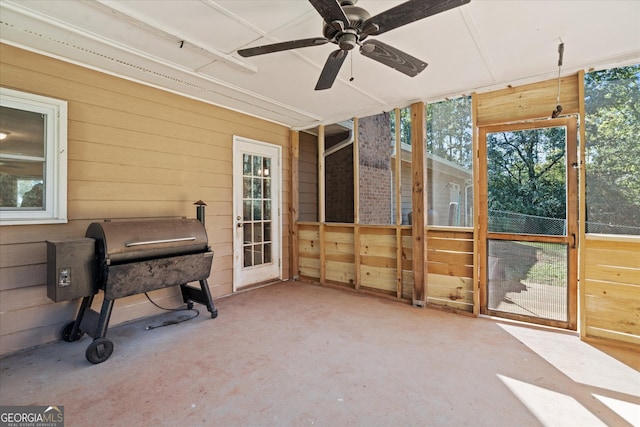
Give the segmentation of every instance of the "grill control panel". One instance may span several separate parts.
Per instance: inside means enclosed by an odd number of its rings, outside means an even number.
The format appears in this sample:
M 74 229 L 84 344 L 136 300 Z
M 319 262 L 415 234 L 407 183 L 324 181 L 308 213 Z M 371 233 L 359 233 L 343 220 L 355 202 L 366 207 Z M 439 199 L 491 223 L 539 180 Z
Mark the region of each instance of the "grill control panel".
M 69 267 L 67 268 L 62 268 L 58 270 L 58 286 L 61 287 L 66 287 L 71 285 L 71 268 Z
M 66 301 L 96 294 L 95 283 L 95 240 L 90 237 L 70 240 L 56 241 L 47 241 L 47 296 L 55 302 Z

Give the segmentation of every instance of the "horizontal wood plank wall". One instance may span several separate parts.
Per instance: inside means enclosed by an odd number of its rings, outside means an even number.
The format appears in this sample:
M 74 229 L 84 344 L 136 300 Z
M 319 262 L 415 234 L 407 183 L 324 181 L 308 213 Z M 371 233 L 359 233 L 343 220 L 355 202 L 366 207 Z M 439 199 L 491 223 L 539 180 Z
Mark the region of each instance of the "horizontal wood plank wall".
M 584 314 L 585 324 L 582 329 L 585 339 L 600 338 L 640 346 L 640 240 L 636 237 L 624 237 L 587 235 L 583 245 L 585 252 Z
M 413 252 L 412 248 L 413 242 L 411 226 L 407 227 L 402 227 L 401 233 L 402 253 L 402 288 L 401 292 L 402 298 L 411 301 L 413 296 L 414 277 L 413 276 Z
M 473 313 L 473 299 L 474 295 L 473 280 L 474 241 L 472 231 L 451 230 L 429 228 L 426 235 L 428 240 L 427 247 L 428 275 L 427 302 L 431 304 L 453 308 Z
M 305 132 L 299 132 L 299 181 L 298 185 L 299 191 L 299 220 L 308 222 L 318 221 L 318 142 L 317 137 Z
M 515 122 L 550 117 L 557 104 L 557 97 L 558 87 L 557 78 L 546 81 L 484 93 L 477 94 L 477 127 L 505 122 L 505 118 L 509 117 L 509 122 Z M 560 91 L 560 103 L 563 108 L 562 115 L 577 114 L 579 110 L 578 85 L 578 74 L 561 78 Z
M 361 271 L 361 288 L 366 289 L 381 291 L 395 296 L 397 288 L 397 242 L 395 228 L 394 226 L 359 226 L 360 244 L 360 257 L 361 263 L 359 267 Z
M 299 253 L 298 260 L 299 264 L 298 268 L 298 272 L 301 279 L 310 279 L 320 281 L 320 225 L 317 223 L 310 223 L 298 222 L 298 243 Z
M 299 271 L 301 279 L 324 283 L 320 278 L 324 276 L 326 283 L 342 285 L 358 290 L 365 290 L 396 297 L 398 293 L 398 255 L 402 266 L 399 298 L 411 302 L 413 295 L 413 270 L 412 231 L 410 226 L 369 226 L 327 223 L 322 227 L 317 223 L 299 222 L 298 226 L 299 244 Z M 473 232 L 463 230 L 429 229 L 428 272 L 430 280 L 426 303 L 471 312 L 473 308 Z M 321 256 L 320 240 L 324 241 L 324 257 Z M 359 273 L 361 286 L 354 286 Z M 324 239 L 320 235 L 323 228 Z M 397 231 L 401 233 L 399 241 Z M 398 251 L 398 241 L 401 247 Z
M 346 284 L 355 287 L 355 267 L 354 236 L 354 225 L 337 225 L 327 223 L 325 227 L 325 237 L 324 242 L 325 260 L 324 265 L 326 281 Z
M 46 298 L 46 240 L 83 237 L 89 223 L 106 219 L 196 217 L 193 202 L 201 199 L 207 203 L 206 226 L 210 244 L 215 253 L 209 284 L 215 297 L 232 292 L 233 251 L 232 208 L 232 136 L 237 135 L 274 144 L 283 147 L 283 216 L 282 220 L 283 272 L 288 278 L 289 267 L 290 133 L 288 128 L 272 123 L 9 46 L 0 43 L 0 86 L 65 100 L 68 104 L 68 224 L 0 226 L 0 355 L 57 339 L 62 325 L 74 318 L 78 302 L 54 303 Z M 158 312 L 143 296 L 132 296 L 116 303 L 111 325 Z M 165 306 L 176 306 L 181 302 L 175 289 L 153 291 L 152 297 Z

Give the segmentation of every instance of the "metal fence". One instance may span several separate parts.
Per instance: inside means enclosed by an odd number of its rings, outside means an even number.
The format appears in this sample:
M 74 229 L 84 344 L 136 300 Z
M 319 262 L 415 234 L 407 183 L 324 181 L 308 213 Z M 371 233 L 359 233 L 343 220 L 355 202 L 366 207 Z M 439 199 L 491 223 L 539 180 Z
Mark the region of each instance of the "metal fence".
M 488 228 L 490 232 L 497 232 L 523 234 L 566 235 L 566 220 L 562 219 L 531 215 L 499 210 L 492 210 L 490 209 L 488 213 Z M 626 226 L 586 221 L 586 233 L 603 234 L 632 235 L 640 235 L 640 226 Z
M 495 232 L 526 234 L 566 235 L 566 219 L 553 218 L 523 214 L 513 212 L 490 209 L 488 213 L 488 231 Z

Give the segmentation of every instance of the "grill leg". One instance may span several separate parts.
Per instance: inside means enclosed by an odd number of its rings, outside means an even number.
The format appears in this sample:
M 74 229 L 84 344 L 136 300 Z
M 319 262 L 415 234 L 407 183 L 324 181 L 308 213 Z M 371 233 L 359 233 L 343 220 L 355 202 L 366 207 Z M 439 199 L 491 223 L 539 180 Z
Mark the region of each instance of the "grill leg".
M 206 279 L 199 281 L 202 291 L 205 296 L 206 300 L 206 305 L 208 310 L 211 314 L 211 318 L 216 318 L 218 314 L 218 312 L 214 305 L 209 286 Z
M 187 304 L 189 309 L 191 309 L 194 301 L 207 306 L 208 311 L 210 312 L 212 318 L 217 318 L 218 312 L 214 305 L 207 280 L 199 280 L 201 290 L 185 285 L 180 285 L 183 301 Z
M 114 347 L 113 342 L 106 338 L 105 338 L 107 331 L 110 318 L 115 300 L 110 300 L 105 297 L 99 314 L 97 326 L 95 328 L 93 337 L 94 339 L 92 343 L 87 347 L 85 355 L 88 361 L 94 364 L 98 364 L 107 360 L 112 354 Z
M 86 311 L 90 308 L 94 298 L 94 295 L 89 295 L 91 296 L 84 297 L 75 320 L 67 324 L 64 328 L 62 334 L 62 338 L 66 341 L 71 342 L 79 340 L 85 332 L 81 329 L 82 321 Z
M 115 300 L 110 300 L 105 297 L 99 317 L 98 324 L 95 331 L 94 339 L 103 338 L 106 336 L 107 330 Z

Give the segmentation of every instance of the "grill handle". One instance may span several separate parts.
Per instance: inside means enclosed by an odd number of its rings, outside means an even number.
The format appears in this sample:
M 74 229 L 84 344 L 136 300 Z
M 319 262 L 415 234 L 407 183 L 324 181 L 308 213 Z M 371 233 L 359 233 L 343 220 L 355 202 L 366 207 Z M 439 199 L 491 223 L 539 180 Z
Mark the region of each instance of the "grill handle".
M 126 243 L 125 246 L 126 247 L 141 246 L 146 245 L 157 244 L 170 243 L 186 241 L 195 241 L 197 237 L 194 236 L 190 237 L 178 238 L 170 239 L 156 240 L 150 241 L 132 242 Z

